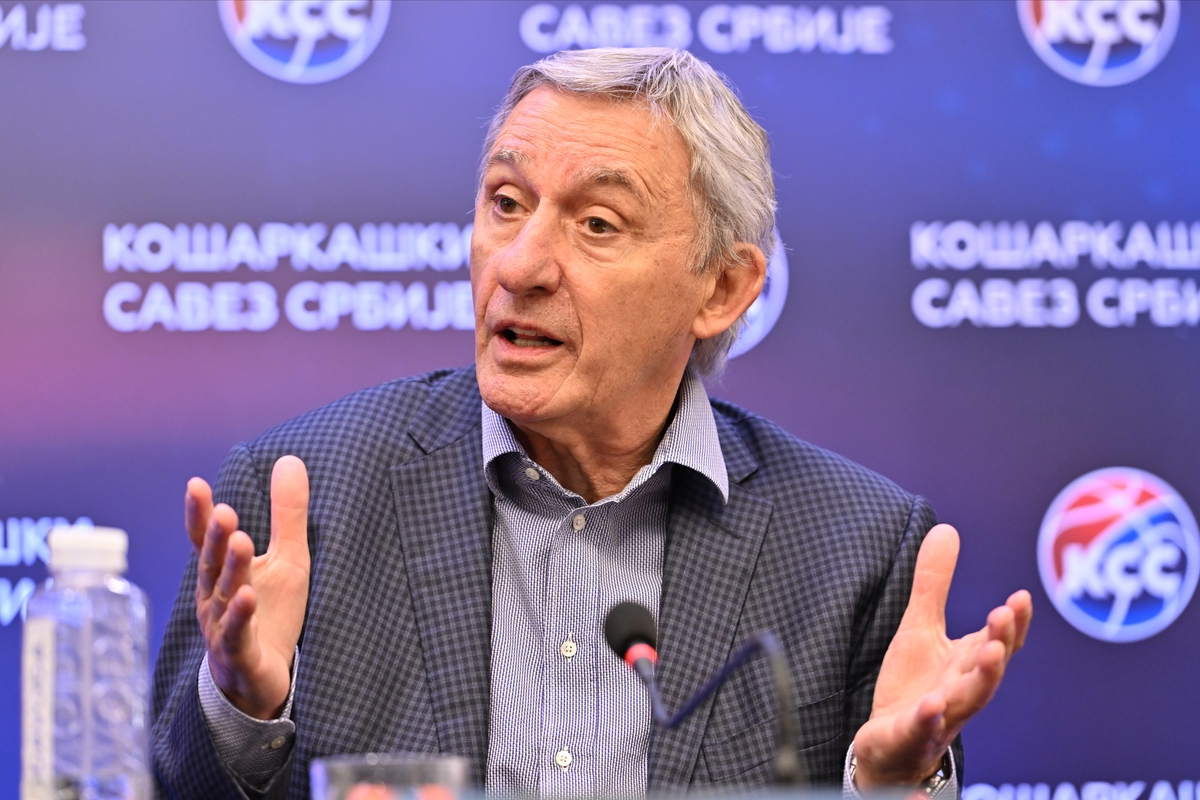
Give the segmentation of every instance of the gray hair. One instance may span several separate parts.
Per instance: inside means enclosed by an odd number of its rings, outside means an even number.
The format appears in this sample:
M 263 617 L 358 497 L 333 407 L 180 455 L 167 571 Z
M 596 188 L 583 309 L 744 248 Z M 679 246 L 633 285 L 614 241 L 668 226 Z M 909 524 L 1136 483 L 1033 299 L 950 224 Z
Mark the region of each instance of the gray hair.
M 695 272 L 737 267 L 741 262 L 734 248 L 740 242 L 756 244 L 769 260 L 775 246 L 775 195 L 766 133 L 751 117 L 719 72 L 687 51 L 664 48 L 599 48 L 586 50 L 563 50 L 517 71 L 504 100 L 492 120 L 484 146 L 482 171 L 505 122 L 524 96 L 543 85 L 565 92 L 606 97 L 615 101 L 647 103 L 653 114 L 665 114 L 684 140 L 691 160 L 689 189 L 698 229 L 690 256 Z M 744 316 L 720 335 L 695 342 L 690 362 L 703 375 L 718 375 L 746 320 Z

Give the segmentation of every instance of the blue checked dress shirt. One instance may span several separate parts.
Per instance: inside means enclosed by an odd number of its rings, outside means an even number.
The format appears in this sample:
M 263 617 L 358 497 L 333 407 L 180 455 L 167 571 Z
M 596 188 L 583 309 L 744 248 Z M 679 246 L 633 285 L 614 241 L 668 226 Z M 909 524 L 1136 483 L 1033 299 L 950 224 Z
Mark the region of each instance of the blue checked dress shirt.
M 554 797 L 589 796 L 642 797 L 646 793 L 651 712 L 648 696 L 638 677 L 606 646 L 602 626 L 608 610 L 621 601 L 634 599 L 658 615 L 672 470 L 682 466 L 708 478 L 728 502 L 728 477 L 709 400 L 703 384 L 689 369 L 683 377 L 673 416 L 653 457 L 621 492 L 589 505 L 529 458 L 504 418 L 482 405 L 482 442 L 486 479 L 494 498 L 490 724 L 486 787 L 489 794 Z M 219 756 L 231 773 L 250 788 L 263 788 L 286 762 L 295 738 L 295 724 L 289 719 L 292 696 L 278 719 L 260 722 L 235 708 L 214 684 L 205 658 L 198 675 L 201 708 Z M 958 787 L 952 758 L 950 776 L 934 795 L 953 797 Z M 857 797 L 850 770 L 850 748 L 843 785 L 846 796 Z
M 658 613 L 672 468 L 685 467 L 704 475 L 728 500 L 728 478 L 709 401 L 702 383 L 689 372 L 682 382 L 675 413 L 652 459 L 621 492 L 591 504 L 562 486 L 523 451 L 506 420 L 484 405 L 482 432 L 486 478 L 494 496 L 491 682 L 491 706 L 487 779 L 488 793 L 567 797 L 578 796 L 640 797 L 646 793 L 651 710 L 647 692 L 637 676 L 607 647 L 602 628 L 609 608 L 631 599 Z

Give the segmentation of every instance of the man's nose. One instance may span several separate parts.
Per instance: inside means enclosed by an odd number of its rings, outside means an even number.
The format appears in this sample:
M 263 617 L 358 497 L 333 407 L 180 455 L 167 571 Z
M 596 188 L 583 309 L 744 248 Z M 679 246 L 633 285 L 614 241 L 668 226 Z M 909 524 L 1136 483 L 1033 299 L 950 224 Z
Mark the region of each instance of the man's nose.
M 561 278 L 560 257 L 565 246 L 565 239 L 560 225 L 550 210 L 543 205 L 529 217 L 515 238 L 506 249 L 497 267 L 497 283 L 512 295 L 523 295 L 540 291 L 551 294 L 557 291 Z

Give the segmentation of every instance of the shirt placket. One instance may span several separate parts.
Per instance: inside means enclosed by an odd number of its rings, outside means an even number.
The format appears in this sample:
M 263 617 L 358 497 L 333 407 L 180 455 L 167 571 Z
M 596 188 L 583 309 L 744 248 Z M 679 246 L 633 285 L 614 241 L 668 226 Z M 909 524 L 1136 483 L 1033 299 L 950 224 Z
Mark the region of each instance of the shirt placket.
M 542 795 L 564 796 L 593 794 L 595 785 L 597 723 L 596 670 L 599 592 L 599 560 L 598 545 L 607 514 L 603 507 L 588 507 L 581 504 L 565 516 L 554 539 L 548 564 L 545 636 L 542 645 L 546 676 L 548 680 L 544 751 L 546 760 Z
M 599 604 L 603 614 L 618 603 L 631 600 L 643 604 L 657 620 L 660 581 L 645 579 L 647 575 L 661 574 L 661 537 L 650 535 L 654 529 L 665 529 L 666 515 L 657 513 L 657 507 L 665 508 L 664 476 L 653 473 L 645 476 L 644 482 L 633 487 L 621 502 L 612 504 L 600 553 Z M 603 748 L 598 760 L 613 767 L 600 772 L 596 795 L 618 798 L 644 798 L 647 784 L 648 746 L 651 723 L 650 698 L 641 679 L 608 649 L 605 642 L 600 639 L 601 653 L 597 665 L 597 694 L 606 701 L 598 706 L 598 740 Z

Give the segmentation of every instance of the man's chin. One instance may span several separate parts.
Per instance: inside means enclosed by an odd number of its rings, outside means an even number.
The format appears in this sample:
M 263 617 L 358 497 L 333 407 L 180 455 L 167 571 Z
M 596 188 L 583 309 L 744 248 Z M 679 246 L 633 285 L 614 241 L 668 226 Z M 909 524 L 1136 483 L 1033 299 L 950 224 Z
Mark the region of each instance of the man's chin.
M 552 406 L 561 400 L 560 388 L 563 380 L 550 369 L 525 369 L 516 370 L 501 367 L 492 362 L 481 360 L 476 366 L 478 384 L 483 401 L 495 412 L 519 424 L 532 423 L 555 416 Z

